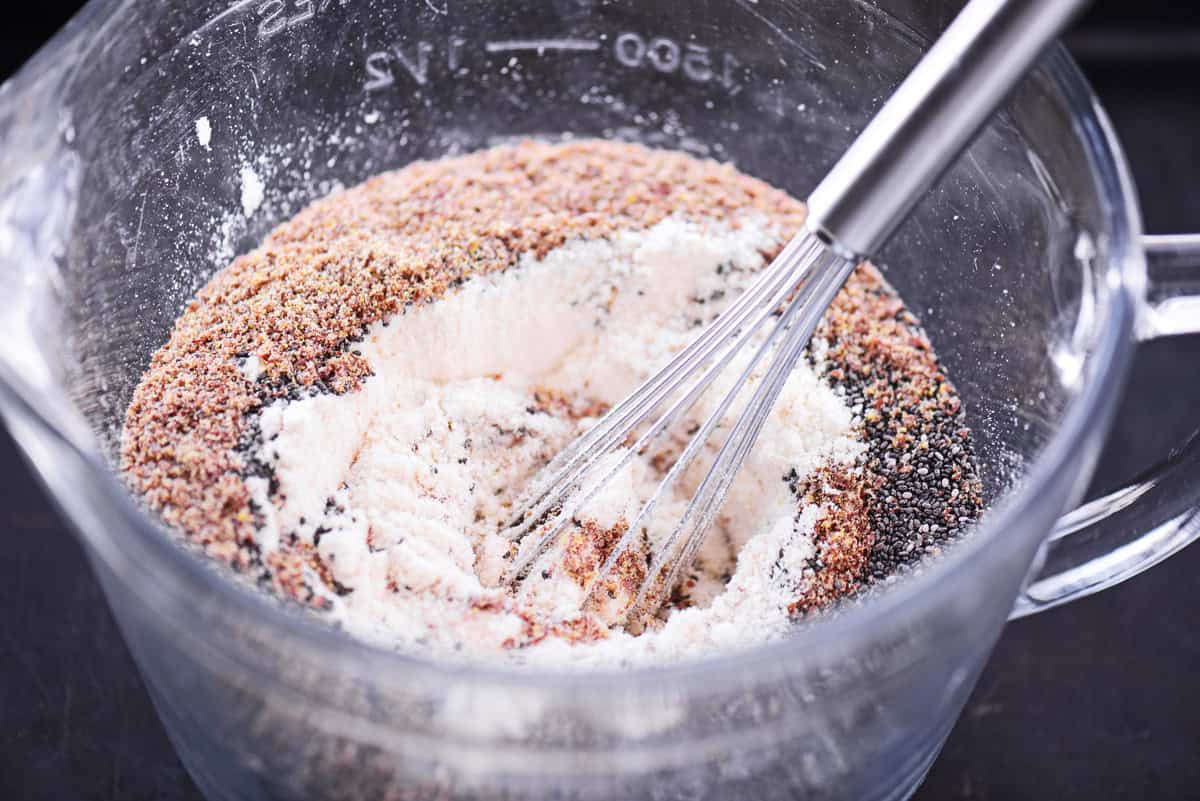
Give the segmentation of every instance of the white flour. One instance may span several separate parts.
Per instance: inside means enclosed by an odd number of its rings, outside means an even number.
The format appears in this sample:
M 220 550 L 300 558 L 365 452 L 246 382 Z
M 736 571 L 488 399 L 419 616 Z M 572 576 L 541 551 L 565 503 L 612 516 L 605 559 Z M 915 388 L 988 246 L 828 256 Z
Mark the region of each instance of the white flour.
M 195 119 L 195 128 L 198 141 L 201 147 L 207 150 L 211 150 L 212 129 L 209 117 L 203 116 Z
M 263 203 L 265 194 L 265 186 L 263 181 L 256 171 L 249 165 L 243 165 L 241 171 L 241 203 L 244 216 L 248 218 L 254 215 Z
M 260 415 L 263 443 L 256 457 L 275 471 L 279 492 L 270 498 L 266 479 L 249 480 L 264 522 L 258 533 L 261 547 L 268 552 L 287 536 L 315 545 L 342 593 L 327 590 L 337 621 L 351 633 L 394 647 L 476 658 L 507 657 L 532 663 L 606 665 L 667 661 L 755 643 L 781 635 L 788 626 L 787 608 L 803 587 L 819 507 L 800 508 L 783 477 L 793 470 L 802 477 L 827 464 L 852 465 L 864 448 L 852 432 L 852 412 L 803 364 L 793 373 L 697 562 L 688 608 L 672 612 L 663 624 L 637 637 L 608 625 L 618 599 L 586 610 L 594 631 L 609 631 L 602 640 L 583 642 L 530 632 L 580 624 L 583 592 L 556 549 L 541 559 L 517 601 L 495 586 L 512 553 L 502 531 L 523 489 L 546 461 L 595 420 L 578 416 L 588 403 L 614 404 L 683 347 L 746 285 L 778 238 L 749 219 L 738 229 L 668 220 L 645 232 L 621 234 L 604 241 L 574 242 L 498 275 L 474 278 L 436 303 L 409 310 L 372 329 L 360 347 L 376 374 L 356 393 L 276 403 Z M 652 450 L 626 467 L 611 487 L 577 516 L 604 529 L 632 519 L 661 476 Z M 649 550 L 671 531 L 699 478 L 694 470 L 662 504 L 645 531 Z M 720 398 L 710 391 L 692 415 L 699 421 Z M 567 400 L 544 406 L 549 389 Z M 253 360 L 242 367 L 250 375 L 259 370 Z

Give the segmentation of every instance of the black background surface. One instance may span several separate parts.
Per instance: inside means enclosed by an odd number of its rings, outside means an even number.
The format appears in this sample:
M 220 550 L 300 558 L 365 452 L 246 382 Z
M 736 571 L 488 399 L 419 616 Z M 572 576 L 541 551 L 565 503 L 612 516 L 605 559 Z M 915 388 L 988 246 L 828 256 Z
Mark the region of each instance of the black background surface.
M 1146 574 L 1108 592 L 1009 626 L 941 758 L 917 797 L 921 801 L 948 799 L 1200 799 L 1200 629 L 1200 547 L 1193 547 Z M 171 749 L 79 548 L 28 472 L 6 434 L 0 435 L 0 799 L 62 799 L 200 801 L 198 794 Z M 1147 229 L 1151 234 L 1200 230 L 1200 21 L 1194 1 L 1100 3 L 1068 40 L 1116 124 L 1139 186 Z M 1094 487 L 1097 492 L 1116 486 L 1182 442 L 1200 420 L 1200 339 L 1188 338 L 1143 347 Z M 72 14 L 79 3 L 44 1 L 11 12 L 0 28 L 0 76 L 11 73 Z

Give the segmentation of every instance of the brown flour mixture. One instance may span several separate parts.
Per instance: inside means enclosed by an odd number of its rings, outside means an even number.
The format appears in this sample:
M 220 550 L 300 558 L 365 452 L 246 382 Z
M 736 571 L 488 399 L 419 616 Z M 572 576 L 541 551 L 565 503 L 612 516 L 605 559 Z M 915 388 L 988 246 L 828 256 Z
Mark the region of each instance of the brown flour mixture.
M 759 256 L 765 264 L 804 221 L 803 204 L 729 166 L 633 145 L 591 141 L 560 145 L 529 142 L 444 161 L 414 164 L 313 204 L 213 278 L 179 318 L 167 344 L 155 355 L 127 411 L 122 457 L 126 477 L 151 509 L 209 555 L 249 574 L 280 595 L 325 610 L 359 590 L 345 585 L 322 537 L 354 514 L 343 497 L 330 495 L 321 521 L 305 520 L 267 536 L 272 506 L 286 502 L 272 465 L 260 456 L 268 410 L 320 397 L 358 397 L 375 377 L 368 335 L 384 326 L 405 326 L 407 313 L 433 307 L 485 276 L 502 274 L 530 259 L 543 260 L 573 243 L 615 241 L 632 232 L 650 232 L 671 221 L 725 221 L 735 232 L 749 219 L 761 220 L 778 234 Z M 809 367 L 852 413 L 852 436 L 863 445 L 853 464 L 830 463 L 810 472 L 782 471 L 777 477 L 798 510 L 818 510 L 807 536 L 812 546 L 787 611 L 802 616 L 892 574 L 959 536 L 981 510 L 980 482 L 959 400 L 918 323 L 872 265 L 863 265 L 835 301 L 814 340 Z M 552 638 L 592 641 L 610 636 L 595 616 L 548 621 L 490 589 L 468 600 L 473 614 L 513 614 L 522 620 L 505 645 L 519 650 Z M 562 432 L 596 417 L 606 403 L 551 387 L 531 389 L 527 414 Z M 619 537 L 619 526 L 583 521 L 570 537 L 565 572 L 582 584 Z M 550 431 L 528 421 L 501 432 L 504 447 L 517 451 L 542 437 L 543 448 L 529 452 L 532 461 L 549 459 Z M 688 307 L 700 325 L 726 300 L 721 288 Z M 444 585 L 413 589 L 393 580 L 395 594 L 450 593 Z M 373 529 L 364 538 L 372 553 L 387 546 Z M 689 606 L 696 576 L 681 590 L 678 605 Z M 256 479 L 269 489 L 266 501 L 251 489 Z

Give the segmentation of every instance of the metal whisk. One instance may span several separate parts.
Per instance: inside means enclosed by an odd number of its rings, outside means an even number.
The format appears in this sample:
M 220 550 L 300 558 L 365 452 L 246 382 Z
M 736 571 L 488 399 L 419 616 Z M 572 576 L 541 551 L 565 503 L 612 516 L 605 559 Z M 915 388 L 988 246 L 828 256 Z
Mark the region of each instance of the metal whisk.
M 766 372 L 732 427 L 673 531 L 652 557 L 633 601 L 624 610 L 627 619 L 653 613 L 673 589 L 683 569 L 690 565 L 786 382 L 828 306 L 857 264 L 875 252 L 965 147 L 1043 51 L 1087 2 L 1083 0 L 971 0 L 810 197 L 805 228 L 731 306 L 665 367 L 617 405 L 551 462 L 530 490 L 507 534 L 521 547 L 504 580 L 518 587 L 541 557 L 556 543 L 575 517 L 633 459 L 686 414 L 708 388 L 773 318 L 774 323 L 729 389 L 701 425 L 585 587 L 585 599 L 606 582 L 667 493 L 697 459 L 759 365 L 770 357 Z

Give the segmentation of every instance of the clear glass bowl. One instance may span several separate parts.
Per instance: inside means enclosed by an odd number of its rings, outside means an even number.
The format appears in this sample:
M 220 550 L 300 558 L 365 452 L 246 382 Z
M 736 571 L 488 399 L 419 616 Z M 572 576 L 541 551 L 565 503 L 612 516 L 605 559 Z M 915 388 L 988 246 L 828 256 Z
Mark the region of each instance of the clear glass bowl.
M 1101 588 L 1161 559 L 1195 537 L 1194 499 L 1185 479 L 1197 460 L 1189 451 L 1149 480 L 1055 522 L 1080 495 L 1106 432 L 1138 331 L 1144 336 L 1195 329 L 1193 240 L 1154 242 L 1155 261 L 1153 306 L 1144 302 L 1145 260 L 1136 205 L 1117 146 L 1089 90 L 1063 51 L 1055 51 L 884 252 L 886 274 L 920 315 L 969 406 L 993 508 L 972 538 L 922 574 L 779 643 L 700 662 L 622 673 L 563 674 L 443 665 L 373 649 L 243 591 L 161 532 L 125 493 L 111 469 L 123 412 L 139 376 L 188 297 L 220 267 L 309 200 L 381 170 L 525 135 L 619 137 L 725 159 L 802 197 L 844 149 L 954 10 L 950 2 L 832 0 L 646 3 L 635 0 L 257 0 L 233 3 L 95 0 L 0 93 L 0 322 L 0 411 L 82 539 L 184 764 L 210 799 L 897 799 L 909 796 L 935 757 L 1006 618 Z

